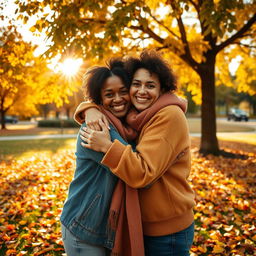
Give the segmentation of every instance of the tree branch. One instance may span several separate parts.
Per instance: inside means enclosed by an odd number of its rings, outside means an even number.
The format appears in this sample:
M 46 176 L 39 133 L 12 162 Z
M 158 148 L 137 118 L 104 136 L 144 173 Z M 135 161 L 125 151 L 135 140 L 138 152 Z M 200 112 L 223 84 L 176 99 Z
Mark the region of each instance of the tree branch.
M 243 37 L 244 33 L 248 31 L 256 21 L 256 14 L 254 14 L 243 27 L 232 36 L 222 43 L 216 47 L 217 52 L 221 51 L 223 49 L 227 46 L 233 43 L 235 40 L 240 38 Z
M 231 44 L 238 44 L 238 45 L 246 47 L 252 49 L 256 49 L 256 46 L 251 45 L 247 44 L 244 44 L 240 42 L 235 42 Z
M 155 40 L 159 43 L 163 45 L 162 47 L 158 47 L 157 50 L 170 48 L 168 49 L 170 49 L 185 62 L 190 66 L 196 71 L 198 70 L 199 63 L 194 60 L 192 56 L 189 47 L 187 50 L 184 54 L 180 52 L 180 49 L 173 44 L 167 44 L 165 43 L 165 39 L 162 38 L 156 34 L 147 26 L 148 27 L 144 27 L 141 25 L 139 26 L 130 26 L 130 28 L 135 30 L 139 30 L 143 32 L 148 34 L 151 38 Z M 187 43 L 187 48 L 188 46 L 188 41 Z M 182 40 L 181 38 L 180 40 Z M 183 26 L 183 23 L 182 24 Z M 186 41 L 186 38 L 185 39 Z
M 152 31 L 149 27 L 146 27 L 146 28 L 141 25 L 142 26 L 130 26 L 131 29 L 138 30 L 142 31 L 143 33 L 147 33 L 150 37 L 159 43 L 163 45 L 164 46 L 156 48 L 157 50 L 164 49 L 168 49 L 166 48 L 173 49 L 171 50 L 180 57 L 182 56 L 182 59 L 188 63 L 190 66 L 190 64 L 187 59 L 184 59 L 184 55 L 181 54 L 179 49 L 174 45 L 166 44 L 164 39 L 159 36 Z
M 199 22 L 200 20 L 201 29 L 201 33 L 204 39 L 204 41 L 208 42 L 211 47 L 212 51 L 216 52 L 216 49 L 217 37 L 212 35 L 214 34 L 212 32 L 211 30 L 209 33 L 206 33 L 207 30 L 209 25 L 208 26 L 204 24 L 205 22 L 205 21 L 201 19 L 201 13 L 200 15 L 201 10 L 199 10 L 198 14 Z M 203 5 L 203 1 L 205 0 L 199 0 L 199 4 L 197 4 L 201 7 Z M 214 4 L 213 0 L 207 0 L 209 3 L 210 4 L 214 5 Z
M 198 1 L 197 5 L 193 0 L 188 0 L 194 7 L 196 11 L 199 22 L 200 23 L 201 33 L 205 41 L 209 42 L 209 44 L 210 44 L 212 48 L 214 48 L 216 43 L 216 37 L 215 39 L 213 38 L 211 33 L 207 34 L 209 35 L 204 35 L 205 30 L 206 32 L 207 27 L 204 25 L 202 20 L 200 16 L 201 16 L 200 13 L 200 7 L 201 7 L 203 3 L 202 0 L 198 0 Z
M 182 59 L 186 61 L 191 67 L 197 69 L 198 65 L 198 61 L 197 63 L 192 56 L 187 38 L 185 27 L 182 20 L 181 16 L 180 15 L 177 17 L 176 18 L 178 25 L 181 36 L 181 41 L 183 44 L 185 52 L 185 54 L 182 54 L 180 55 Z M 175 11 L 175 5 L 170 0 L 170 4 Z
M 165 25 L 162 23 L 154 16 L 150 13 L 149 12 L 150 17 L 154 19 L 153 20 L 157 22 L 160 26 L 164 27 L 167 31 L 175 37 L 180 40 L 180 37 L 171 30 Z
M 134 30 L 139 30 L 145 33 L 146 33 L 152 38 L 161 44 L 164 44 L 164 39 L 159 36 L 153 31 L 148 27 L 144 28 L 142 25 L 138 26 L 137 26 L 131 25 L 133 26 L 128 27 Z
M 97 22 L 97 23 L 105 25 L 106 24 L 106 20 L 102 19 L 88 18 L 82 18 L 78 21 L 88 24 L 87 23 L 93 22 Z
M 198 14 L 199 12 L 199 6 L 192 0 L 188 0 L 188 2 L 189 2 L 193 5 L 197 12 Z

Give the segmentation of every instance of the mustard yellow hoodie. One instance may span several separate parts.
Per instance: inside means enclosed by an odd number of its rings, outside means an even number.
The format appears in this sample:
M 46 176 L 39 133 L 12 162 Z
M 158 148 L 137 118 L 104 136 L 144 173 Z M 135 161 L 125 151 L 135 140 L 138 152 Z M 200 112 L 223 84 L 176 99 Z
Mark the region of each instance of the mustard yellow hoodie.
M 130 145 L 125 146 L 116 139 L 105 155 L 101 163 L 110 168 L 112 172 L 130 186 L 136 188 L 140 188 L 139 195 L 142 217 L 143 229 L 144 235 L 157 236 L 171 234 L 182 230 L 188 227 L 194 221 L 193 211 L 194 203 L 194 193 L 187 180 L 191 169 L 190 148 L 190 141 L 187 123 L 184 113 L 178 106 L 172 105 L 163 108 L 159 111 L 144 125 L 139 136 L 136 151 L 134 153 Z M 85 105 L 80 105 L 76 112 L 75 117 L 85 109 Z

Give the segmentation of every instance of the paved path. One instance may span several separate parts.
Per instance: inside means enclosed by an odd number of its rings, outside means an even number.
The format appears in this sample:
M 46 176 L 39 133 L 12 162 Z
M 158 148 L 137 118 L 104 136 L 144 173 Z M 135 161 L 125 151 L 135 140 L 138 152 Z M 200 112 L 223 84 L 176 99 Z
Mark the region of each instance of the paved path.
M 76 138 L 77 136 L 77 134 L 56 134 L 52 135 L 29 135 L 11 136 L 0 136 L 0 141 L 4 141 L 19 140 L 24 140 L 41 139 L 49 139 L 66 138 Z
M 0 136 L 0 141 L 6 141 L 19 140 L 23 140 L 42 139 L 48 139 L 67 138 L 76 138 L 77 136 L 77 134 L 57 134 L 53 135 L 29 135 L 11 136 Z M 217 136 L 223 136 L 232 134 L 234 135 L 241 136 L 244 134 L 255 134 L 256 137 L 256 131 L 251 131 L 253 132 L 223 132 L 217 133 Z M 190 133 L 190 136 L 195 137 L 200 137 L 201 135 L 201 133 Z
M 248 132 L 219 132 L 218 131 L 217 136 L 234 135 L 240 136 L 244 135 L 249 134 L 254 134 L 256 137 L 256 131 L 250 131 Z M 193 137 L 201 137 L 201 133 L 190 133 L 190 136 Z

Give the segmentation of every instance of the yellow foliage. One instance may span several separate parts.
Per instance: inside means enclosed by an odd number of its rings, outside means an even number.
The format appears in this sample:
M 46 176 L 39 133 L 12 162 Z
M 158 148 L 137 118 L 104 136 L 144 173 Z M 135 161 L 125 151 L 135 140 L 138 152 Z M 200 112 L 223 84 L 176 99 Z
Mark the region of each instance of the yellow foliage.
M 37 29 L 33 26 L 29 29 L 31 32 L 35 32 L 36 30 Z
M 189 42 L 189 45 L 192 55 L 196 61 L 200 63 L 205 60 L 203 56 L 203 53 L 210 49 L 208 42 L 204 41 L 202 35 L 196 32 L 197 31 L 193 28 L 189 30 L 187 34 L 188 35 L 187 38 Z
M 165 1 L 162 1 L 158 0 L 160 1 L 156 0 L 145 0 L 146 5 L 150 8 L 153 9 L 155 9 L 160 6 L 158 5 L 161 3 L 165 4 Z
M 190 92 L 191 92 L 193 101 L 198 105 L 200 105 L 202 101 L 201 88 L 201 82 L 200 78 L 196 72 L 189 66 L 184 64 L 175 54 L 169 51 L 164 51 L 163 53 L 163 57 L 167 60 L 169 60 L 169 64 L 173 70 L 178 82 L 178 88 L 181 89 L 183 88 Z M 180 91 L 177 92 L 180 93 Z
M 37 114 L 37 105 L 39 104 L 56 102 L 55 103 L 59 106 L 68 101 L 68 97 L 77 87 L 77 83 L 65 80 L 64 77 L 54 74 L 47 66 L 45 59 L 39 57 L 35 57 L 33 53 L 35 48 L 29 44 L 19 39 L 19 34 L 11 31 L 0 36 L 0 41 L 6 42 L 1 49 L 2 53 L 0 56 L 0 61 L 3 65 L 1 66 L 0 87 L 1 94 L 0 96 L 0 100 L 3 104 L 1 106 L 1 110 L 5 111 L 8 110 L 8 113 L 17 115 L 21 114 L 24 116 L 29 116 L 33 114 Z
M 235 13 L 236 18 L 238 27 L 240 27 L 244 26 L 244 22 L 246 19 L 247 21 L 249 17 L 255 13 L 256 7 L 256 2 L 252 0 L 250 5 L 245 5 L 244 8 L 240 9 L 237 9 Z
M 246 92 L 250 94 L 251 95 L 256 95 L 256 84 L 255 69 L 256 71 L 255 59 L 254 61 L 247 59 L 245 64 L 243 61 L 242 63 L 238 68 L 236 73 L 237 77 L 236 82 L 237 80 L 237 88 L 238 92 Z
M 239 52 L 239 55 L 241 58 L 240 64 L 235 74 L 236 76 L 236 89 L 240 92 L 246 92 L 250 94 L 251 95 L 255 95 L 256 93 L 256 72 L 255 74 L 256 66 L 256 60 L 255 53 L 250 53 L 250 49 L 242 49 L 244 50 Z
M 216 84 L 217 86 L 222 85 L 222 84 L 226 86 L 233 87 L 234 85 L 234 84 L 231 80 L 231 76 L 229 68 L 229 65 L 232 59 L 232 56 L 227 55 L 224 51 L 222 51 L 217 55 L 216 64 L 216 73 L 215 71 L 216 77 Z
M 48 30 L 52 36 L 54 44 L 49 51 L 54 54 L 60 51 L 74 48 L 72 42 L 79 41 L 86 56 L 97 55 L 93 61 L 98 61 L 100 55 L 105 59 L 109 56 L 120 54 L 124 55 L 137 53 L 145 48 L 165 49 L 173 64 L 179 79 L 180 86 L 189 90 L 197 104 L 201 104 L 201 82 L 193 68 L 197 67 L 198 74 L 206 68 L 205 64 L 210 66 L 211 60 L 217 56 L 215 68 L 216 85 L 223 84 L 251 94 L 255 93 L 255 74 L 251 71 L 255 69 L 255 59 L 248 60 L 247 56 L 255 56 L 255 52 L 250 52 L 243 47 L 239 47 L 238 43 L 243 42 L 255 44 L 256 23 L 233 42 L 232 37 L 245 25 L 255 12 L 256 6 L 256 1 L 233 1 L 232 7 L 230 2 L 217 0 L 209 1 L 196 1 L 130 0 L 118 2 L 114 1 L 101 2 L 99 10 L 89 9 L 89 3 L 93 6 L 97 1 L 87 1 L 87 5 L 81 5 L 79 1 L 62 1 L 58 2 L 50 0 L 45 3 L 41 3 L 42 9 L 49 6 L 56 15 L 48 26 Z M 243 60 L 236 74 L 236 81 L 230 74 L 229 63 L 239 55 Z M 30 31 L 40 31 L 45 24 L 46 15 L 36 21 L 36 25 Z M 57 95 L 57 90 L 53 85 L 46 89 L 47 93 L 43 98 L 46 102 L 49 95 Z M 27 4 L 27 10 L 23 11 L 26 15 L 31 16 L 34 5 Z M 62 84 L 58 85 L 64 93 L 68 96 L 70 87 Z M 107 35 L 104 43 L 92 36 L 96 34 Z M 223 42 L 232 43 L 222 51 L 218 52 Z M 10 63 L 14 66 L 18 65 L 16 58 L 10 55 Z M 66 100 L 65 96 L 54 99 L 58 105 Z M 67 20 L 72 20 L 72 29 L 66 29 Z M 70 7 L 70 12 L 66 12 L 64 7 Z M 115 15 L 109 10 L 116 10 Z M 189 52 L 184 51 L 188 45 Z M 86 23 L 87 18 L 92 22 Z M 111 36 L 116 40 L 110 41 Z M 56 24 L 60 28 L 56 30 Z M 21 10 L 23 5 L 19 4 Z
M 12 70 L 8 70 L 8 76 L 11 77 L 13 73 L 13 71 Z
M 169 46 L 167 47 L 171 50 L 172 49 L 174 49 L 174 51 L 180 53 L 178 54 L 182 54 L 186 53 L 184 51 L 184 47 L 182 43 L 181 45 L 181 42 L 173 37 L 171 36 L 169 37 L 167 37 L 164 41 L 164 45 Z

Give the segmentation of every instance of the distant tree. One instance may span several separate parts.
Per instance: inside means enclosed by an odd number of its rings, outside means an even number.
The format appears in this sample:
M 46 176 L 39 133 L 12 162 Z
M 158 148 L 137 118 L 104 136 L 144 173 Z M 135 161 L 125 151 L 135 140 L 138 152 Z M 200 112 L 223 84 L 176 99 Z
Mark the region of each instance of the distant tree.
M 196 104 L 195 100 L 193 100 L 193 96 L 191 92 L 186 90 L 186 88 L 183 88 L 182 90 L 188 102 L 187 114 L 196 114 L 200 108 L 200 106 Z
M 238 95 L 240 94 L 234 89 L 236 88 L 225 86 L 226 85 L 221 85 L 216 87 L 216 105 L 225 107 L 225 113 L 226 115 L 229 111 L 230 106 L 232 106 L 238 104 L 240 101 Z
M 0 102 L 1 128 L 5 130 L 5 116 L 7 112 L 12 114 L 26 116 L 30 116 L 38 113 L 37 109 L 37 105 L 53 102 L 60 106 L 64 101 L 68 102 L 68 98 L 76 88 L 71 84 L 67 82 L 58 74 L 54 74 L 47 66 L 45 59 L 34 56 L 35 47 L 23 40 L 21 35 L 16 30 L 15 26 L 12 25 L 0 28 L 0 42 L 1 46 L 0 51 Z
M 41 115 L 41 117 L 42 115 L 44 119 L 46 119 L 49 112 L 50 112 L 52 105 L 53 104 L 48 103 L 46 104 L 39 104 L 38 109 Z
M 150 48 L 155 48 L 164 53 L 166 57 L 170 59 L 183 83 L 189 83 L 189 89 L 193 95 L 198 94 L 202 103 L 201 109 L 202 117 L 202 131 L 200 151 L 205 154 L 212 153 L 217 155 L 221 153 L 216 135 L 215 90 L 215 74 L 223 79 L 229 79 L 225 74 L 231 59 L 239 54 L 238 50 L 242 49 L 244 53 L 241 57 L 255 59 L 255 26 L 256 16 L 255 12 L 256 4 L 254 0 L 160 0 L 120 0 L 56 1 L 52 0 L 42 1 L 32 0 L 28 1 L 15 1 L 19 6 L 18 11 L 23 13 L 19 16 L 27 20 L 32 15 L 36 14 L 40 15 L 32 31 L 40 31 L 45 30 L 53 44 L 46 53 L 49 56 L 59 53 L 75 52 L 88 58 L 92 56 L 103 57 L 120 53 L 125 54 L 130 54 L 138 51 L 145 47 Z
M 78 90 L 80 91 L 75 92 L 72 96 L 68 97 L 68 103 L 63 104 L 62 109 L 64 109 L 65 113 L 67 118 L 72 118 L 76 108 L 80 103 L 80 102 L 84 100 L 84 98 L 82 90 Z
M 249 104 L 252 110 L 252 113 L 250 113 L 254 116 L 256 116 L 256 99 L 255 95 L 251 95 L 247 93 L 241 92 L 243 93 L 239 93 L 237 97 L 238 97 L 238 101 L 239 103 L 243 101 L 247 101 Z
M 216 105 L 219 106 L 225 106 L 226 110 L 226 115 L 231 107 L 234 106 L 238 106 L 241 102 L 246 101 L 248 102 L 252 109 L 252 114 L 255 115 L 256 115 L 256 97 L 253 95 L 248 94 L 250 93 L 241 92 L 239 93 L 234 87 L 224 86 L 226 85 L 221 85 L 216 87 Z

